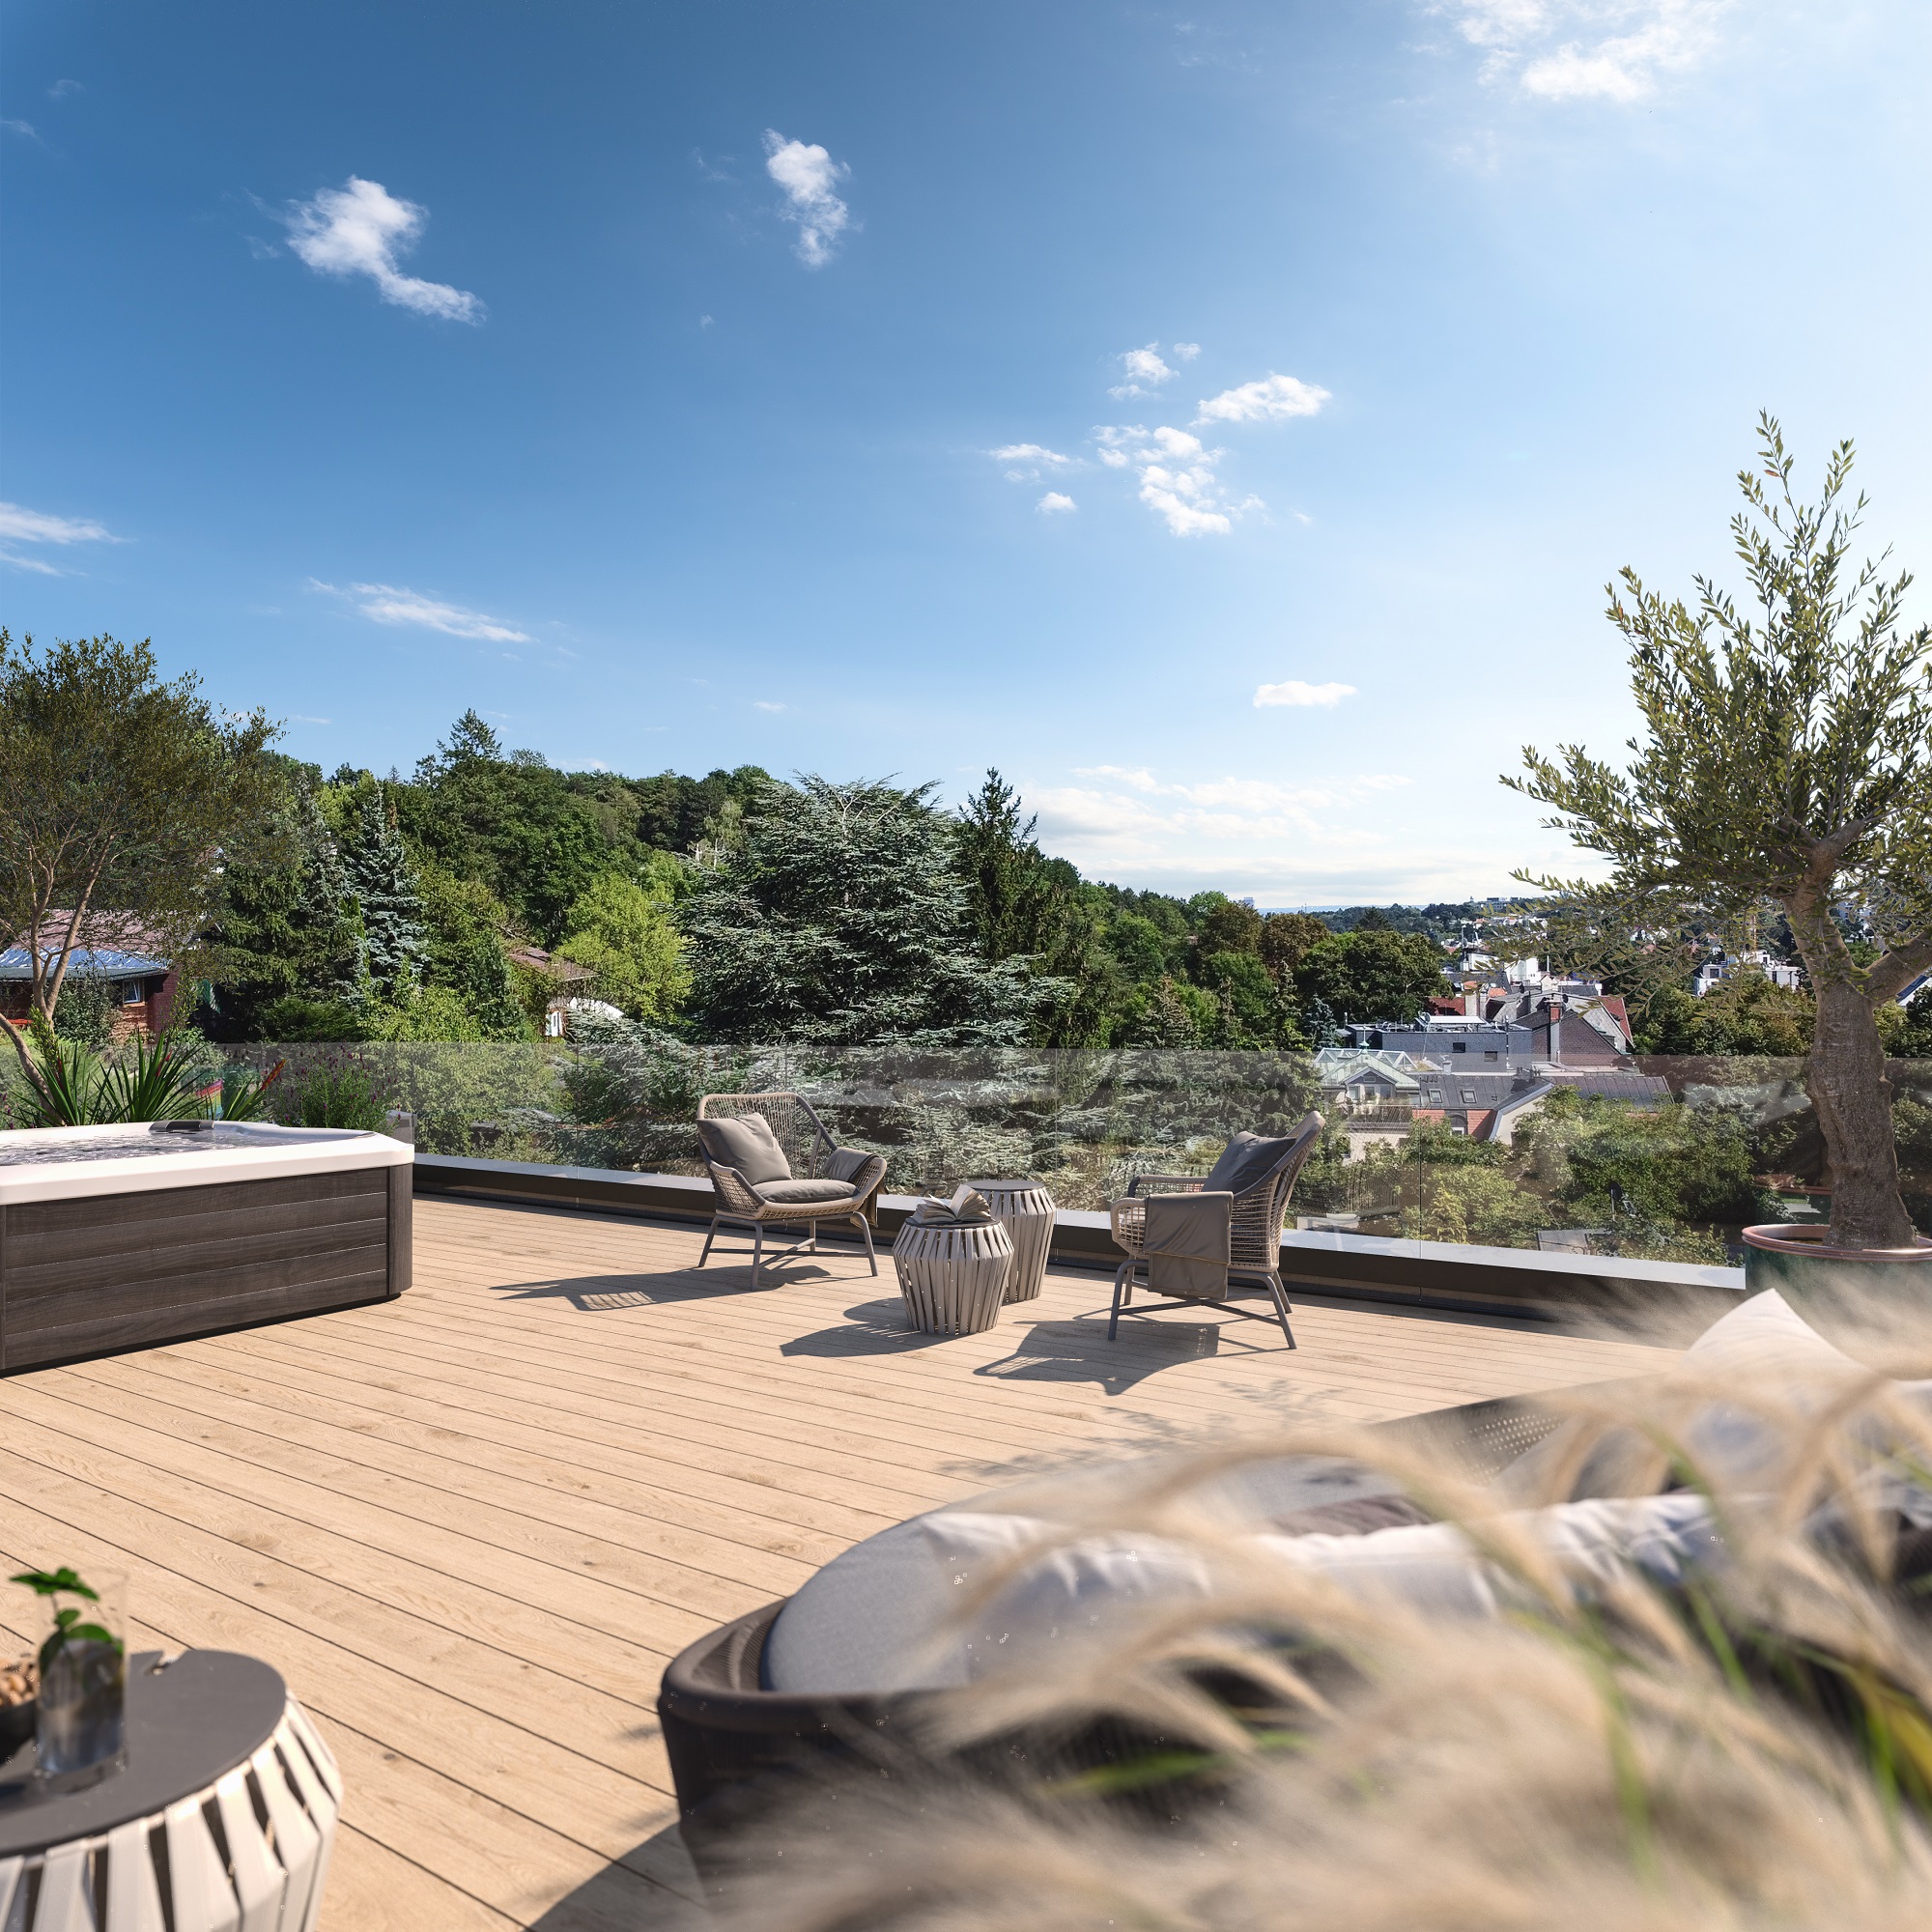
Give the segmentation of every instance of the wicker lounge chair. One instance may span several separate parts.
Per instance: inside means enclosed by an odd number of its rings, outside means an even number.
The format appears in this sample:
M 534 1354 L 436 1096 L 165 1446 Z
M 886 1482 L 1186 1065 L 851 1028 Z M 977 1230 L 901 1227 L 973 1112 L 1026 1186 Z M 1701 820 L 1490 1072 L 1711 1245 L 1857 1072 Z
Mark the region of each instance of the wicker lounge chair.
M 1323 1115 L 1310 1112 L 1285 1141 L 1267 1142 L 1251 1135 L 1236 1135 L 1208 1177 L 1187 1177 L 1140 1174 L 1130 1181 L 1127 1196 L 1109 1204 L 1112 1238 L 1129 1257 L 1117 1270 L 1108 1339 L 1116 1338 L 1121 1311 L 1129 1302 L 1137 1274 L 1152 1292 L 1221 1302 L 1236 1281 L 1261 1283 L 1268 1289 L 1289 1348 L 1295 1348 L 1280 1270 L 1280 1237 L 1293 1187 L 1324 1124 Z M 1163 1274 L 1148 1248 L 1148 1197 L 1164 1193 L 1222 1193 L 1232 1194 L 1227 1264 L 1219 1293 L 1204 1293 L 1197 1288 L 1163 1288 Z
M 808 1239 L 783 1252 L 815 1253 L 820 1221 L 852 1222 L 860 1229 L 873 1275 L 879 1274 L 869 1218 L 887 1168 L 883 1156 L 839 1148 L 818 1115 L 801 1095 L 789 1093 L 707 1094 L 700 1099 L 697 1114 L 699 1141 L 718 1201 L 698 1265 L 703 1267 L 721 1226 L 737 1226 L 753 1234 L 753 1275 L 755 1283 L 763 1264 L 762 1237 L 767 1227 L 807 1228 Z

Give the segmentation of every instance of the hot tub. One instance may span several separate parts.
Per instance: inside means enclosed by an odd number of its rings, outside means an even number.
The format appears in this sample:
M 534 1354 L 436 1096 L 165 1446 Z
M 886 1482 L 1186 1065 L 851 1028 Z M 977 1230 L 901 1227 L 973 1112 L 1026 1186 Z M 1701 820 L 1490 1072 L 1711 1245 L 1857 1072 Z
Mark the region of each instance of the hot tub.
M 412 1149 L 384 1134 L 243 1122 L 182 1122 L 0 1132 L 0 1372 L 171 1341 L 213 1330 L 394 1297 L 410 1285 Z

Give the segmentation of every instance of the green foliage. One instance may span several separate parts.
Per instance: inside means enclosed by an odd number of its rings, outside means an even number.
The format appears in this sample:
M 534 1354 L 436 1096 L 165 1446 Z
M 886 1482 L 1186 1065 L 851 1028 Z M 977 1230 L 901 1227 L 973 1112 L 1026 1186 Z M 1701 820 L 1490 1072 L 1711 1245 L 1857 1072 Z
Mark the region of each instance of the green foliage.
M 1329 927 L 1313 915 L 1295 913 L 1265 914 L 1261 923 L 1259 951 L 1264 963 L 1276 974 L 1292 973 L 1312 948 L 1329 938 Z
M 1215 895 L 1219 902 L 1206 907 L 1197 931 L 1197 949 L 1203 958 L 1218 953 L 1242 953 L 1259 957 L 1264 923 L 1261 915 L 1250 905 Z
M 747 818 L 743 847 L 700 883 L 684 915 L 693 949 L 693 1017 L 709 1037 L 720 1040 L 847 1043 L 895 1040 L 936 1046 L 1023 1038 L 1041 1002 L 1038 990 L 1012 961 L 985 967 L 967 929 L 967 893 L 955 867 L 952 825 L 929 804 L 930 786 L 908 790 L 862 780 L 839 784 L 808 776 L 795 786 L 766 785 Z
M 556 956 L 593 970 L 597 996 L 618 1007 L 628 1017 L 649 1021 L 665 1021 L 676 1013 L 692 984 L 685 943 L 672 918 L 668 879 L 654 892 L 618 873 L 605 873 L 571 905 L 566 921 L 570 935 L 555 950 Z
M 427 952 L 422 903 L 391 805 L 381 782 L 359 785 L 352 834 L 343 848 L 343 869 L 360 916 L 361 935 L 357 980 L 359 997 L 393 1004 L 407 1001 L 420 984 Z
M 271 1003 L 259 1013 L 260 1037 L 272 1042 L 353 1041 L 371 1037 L 368 1005 L 353 1006 L 341 998 L 322 999 L 294 995 Z
M 1803 1057 L 1811 1049 L 1817 1005 L 1808 992 L 1777 987 L 1761 973 L 1743 972 L 1717 984 L 1701 998 L 1680 988 L 1665 988 L 1653 995 L 1640 1037 L 1641 1050 L 1659 1055 L 1694 1056 Z
M 1406 1024 L 1427 1008 L 1429 998 L 1445 990 L 1442 951 L 1424 935 L 1359 929 L 1347 934 L 1330 936 L 1311 947 L 1293 970 L 1293 981 L 1304 1007 L 1321 1000 L 1342 1022 L 1388 1022 Z
M 1904 1009 L 1904 1023 L 1888 1041 L 1888 1049 L 1894 1057 L 1912 1060 L 1932 1060 L 1932 983 L 1916 994 Z
M 1542 1115 L 1518 1132 L 1538 1169 L 1580 1222 L 1608 1222 L 1629 1213 L 1654 1226 L 1690 1222 L 1745 1223 L 1764 1217 L 1765 1206 L 1752 1179 L 1754 1152 L 1746 1122 L 1732 1109 L 1673 1104 L 1642 1111 L 1615 1102 L 1559 1092 L 1546 1102 Z
M 1206 1043 L 1232 1050 L 1302 1046 L 1299 1008 L 1291 987 L 1273 976 L 1256 952 L 1245 951 L 1225 951 L 1208 954 L 1199 961 L 1198 972 L 1202 986 L 1217 998 L 1219 1009 L 1210 1038 Z
M 310 1065 L 289 1082 L 277 1111 L 286 1123 L 311 1127 L 382 1131 L 391 1102 L 379 1084 L 375 1068 L 358 1055 L 335 1054 Z
M 1419 1190 L 1417 1239 L 1505 1247 L 1534 1246 L 1536 1234 L 1550 1223 L 1548 1205 L 1495 1166 L 1483 1163 L 1437 1163 L 1426 1170 Z
M 1909 575 L 1885 580 L 1871 561 L 1853 572 L 1848 560 L 1865 500 L 1842 506 L 1854 457 L 1849 440 L 1832 451 L 1819 502 L 1800 504 L 1778 423 L 1760 418 L 1760 468 L 1738 478 L 1747 503 L 1730 527 L 1757 612 L 1747 616 L 1711 579 L 1696 577 L 1694 608 L 1649 591 L 1628 567 L 1610 588 L 1608 615 L 1630 646 L 1634 693 L 1646 727 L 1625 771 L 1567 745 L 1555 760 L 1526 750 L 1527 777 L 1504 781 L 1556 810 L 1548 823 L 1615 867 L 1608 887 L 1528 879 L 1547 890 L 1617 903 L 1634 928 L 1649 925 L 1651 909 L 1696 900 L 1725 928 L 1743 923 L 1768 897 L 1781 907 L 1820 1007 L 1807 1079 L 1835 1177 L 1833 1234 L 1854 1249 L 1905 1245 L 1913 1230 L 1898 1193 L 1876 1012 L 1932 962 L 1932 627 L 1901 629 Z M 1856 905 L 1883 953 L 1861 958 L 1839 923 L 1839 906 Z
M 90 1586 L 70 1566 L 51 1571 L 28 1571 L 9 1579 L 50 1601 L 54 1628 L 38 1652 L 37 1664 L 43 1686 L 46 1685 L 53 1662 L 69 1644 L 91 1643 L 106 1646 L 119 1654 L 123 1649 L 122 1641 L 100 1623 L 83 1620 L 87 1612 L 79 1605 L 100 1603 L 99 1593 Z M 80 1605 L 62 1605 L 60 1599 L 67 1595 L 80 1600 Z
M 292 998 L 313 1001 L 345 997 L 355 985 L 361 932 L 358 911 L 332 835 L 322 810 L 313 771 L 286 760 L 281 763 L 286 785 L 263 824 L 239 843 L 223 871 L 218 906 L 211 933 L 214 948 L 213 1010 L 203 1017 L 204 1030 L 218 1038 L 263 1037 L 268 1009 Z
M 425 993 L 440 992 L 448 996 L 438 1008 L 461 1009 L 468 1030 L 449 1038 L 527 1038 L 532 1029 L 514 979 L 504 938 L 511 925 L 507 910 L 480 880 L 461 878 L 433 860 L 423 860 L 414 868 L 424 932 L 423 972 Z
M 119 1006 L 111 981 L 98 976 L 68 979 L 53 1016 L 53 1030 L 57 1037 L 99 1053 L 110 1046 L 115 1037 L 114 1021 Z
M 55 1014 L 71 949 L 102 945 L 159 949 L 177 965 L 189 961 L 218 885 L 221 852 L 238 832 L 262 820 L 278 788 L 268 747 L 278 731 L 259 711 L 236 719 L 219 713 L 203 697 L 192 674 L 163 683 L 150 643 L 126 644 L 108 637 L 58 642 L 41 652 L 0 631 L 0 929 L 26 936 L 33 954 L 32 1009 Z M 52 960 L 41 951 L 42 937 L 57 909 L 68 917 Z M 36 1077 L 19 1034 L 8 1031 L 28 1080 Z
M 213 1084 L 199 1039 L 190 1036 L 167 1034 L 151 1040 L 136 1035 L 111 1059 L 56 1036 L 42 1015 L 35 1015 L 31 1027 L 37 1080 L 28 1090 L 23 1109 L 29 1126 L 64 1126 L 206 1118 L 210 1110 L 210 1098 L 202 1090 Z

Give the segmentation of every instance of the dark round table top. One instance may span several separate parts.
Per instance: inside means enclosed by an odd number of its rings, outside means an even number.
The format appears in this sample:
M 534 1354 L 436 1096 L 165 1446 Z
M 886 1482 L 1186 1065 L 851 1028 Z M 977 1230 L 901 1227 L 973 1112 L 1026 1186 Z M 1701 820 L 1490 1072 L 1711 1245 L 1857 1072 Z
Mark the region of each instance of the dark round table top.
M 0 1768 L 0 1859 L 34 1853 L 78 1838 L 99 1835 L 209 1786 L 248 1758 L 271 1736 L 287 1705 L 286 1686 L 276 1670 L 251 1656 L 210 1650 L 188 1650 L 164 1666 L 159 1651 L 136 1654 L 128 1664 L 126 1765 L 83 1791 L 57 1794 L 43 1789 L 34 1777 L 35 1750 L 31 1742 Z

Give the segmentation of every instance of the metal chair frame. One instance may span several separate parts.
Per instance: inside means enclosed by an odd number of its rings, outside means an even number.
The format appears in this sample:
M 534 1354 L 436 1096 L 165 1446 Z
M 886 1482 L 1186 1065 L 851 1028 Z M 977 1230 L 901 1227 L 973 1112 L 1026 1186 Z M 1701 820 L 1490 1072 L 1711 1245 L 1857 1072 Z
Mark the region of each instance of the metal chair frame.
M 808 1237 L 778 1251 L 778 1257 L 818 1253 L 819 1223 L 856 1223 L 862 1236 L 872 1275 L 879 1273 L 870 1219 L 887 1168 L 883 1156 L 868 1154 L 853 1182 L 853 1198 L 826 1203 L 777 1203 L 765 1201 L 738 1169 L 705 1159 L 717 1201 L 697 1267 L 705 1266 L 721 1228 L 742 1228 L 753 1236 L 752 1266 L 754 1285 L 764 1265 L 763 1236 L 767 1227 L 805 1224 Z M 829 1153 L 843 1151 L 809 1101 L 793 1092 L 705 1094 L 698 1103 L 698 1120 L 763 1115 L 783 1150 L 795 1179 L 817 1179 Z
M 1280 1237 L 1293 1185 L 1325 1123 L 1323 1115 L 1311 1112 L 1298 1123 L 1290 1147 L 1267 1173 L 1235 1197 L 1231 1228 L 1231 1260 L 1225 1275 L 1229 1289 L 1238 1281 L 1266 1287 L 1289 1349 L 1297 1348 L 1288 1318 L 1291 1312 L 1280 1272 Z M 1109 1204 L 1110 1227 L 1116 1244 L 1127 1250 L 1127 1258 L 1116 1271 L 1108 1339 L 1116 1340 L 1121 1313 L 1130 1305 L 1136 1274 L 1146 1274 L 1144 1197 L 1151 1193 L 1203 1192 L 1208 1177 L 1141 1174 L 1130 1179 L 1127 1196 Z M 1215 1306 L 1231 1306 L 1225 1296 L 1172 1298 L 1202 1299 Z

